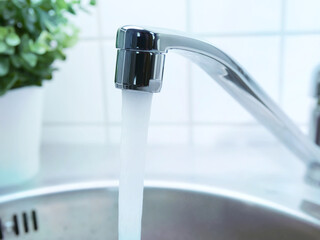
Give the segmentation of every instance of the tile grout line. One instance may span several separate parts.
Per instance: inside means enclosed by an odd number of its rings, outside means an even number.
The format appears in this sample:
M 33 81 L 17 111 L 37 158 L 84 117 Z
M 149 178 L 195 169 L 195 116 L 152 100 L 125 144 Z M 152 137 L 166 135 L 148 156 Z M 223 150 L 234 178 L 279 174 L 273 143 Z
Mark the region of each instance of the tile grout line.
M 100 35 L 98 36 L 100 37 L 83 37 L 79 39 L 82 41 L 95 41 L 99 40 L 102 41 L 106 41 L 115 40 L 115 37 L 113 36 L 103 36 L 102 34 Z M 100 22 L 99 25 L 101 25 Z
M 108 131 L 109 133 L 108 125 L 107 123 L 109 118 L 107 108 L 107 87 L 106 80 L 107 80 L 104 68 L 106 65 L 104 54 L 104 46 L 102 30 L 102 29 L 101 8 L 99 4 L 99 2 L 97 2 L 97 11 L 98 31 L 98 39 L 100 51 L 100 55 L 101 79 L 103 100 L 103 104 L 102 105 L 104 109 L 103 108 L 104 117 L 104 121 L 105 131 L 104 129 L 105 135 L 105 143 L 108 144 L 109 140 L 109 136 Z
M 188 100 L 187 98 L 188 110 L 188 133 L 189 137 L 188 142 L 189 147 L 192 147 L 194 144 L 194 131 L 193 112 L 194 114 L 193 105 L 193 100 L 192 81 L 192 65 L 191 63 L 188 59 L 186 63 L 187 73 L 187 80 L 188 90 L 187 94 Z M 185 0 L 186 6 L 186 30 L 189 34 L 190 33 L 192 32 L 191 21 L 191 0 Z
M 281 31 L 267 32 L 237 32 L 239 33 L 232 32 L 228 32 L 222 33 L 224 32 L 213 33 L 207 32 L 209 33 L 195 33 L 193 34 L 203 38 L 220 37 L 224 38 L 225 37 L 261 37 L 276 36 L 287 35 L 291 36 L 312 35 L 320 35 L 320 31 L 318 30 L 304 30 L 290 31 L 282 30 L 284 31 L 279 30 Z M 110 40 L 114 41 L 116 37 L 112 36 L 100 36 L 98 37 L 80 37 L 79 41 L 98 41 L 96 40 L 105 41 L 110 41 Z M 187 20 L 187 25 L 189 24 L 190 20 Z M 191 0 L 187 0 L 185 1 L 189 1 Z
M 284 57 L 285 51 L 285 41 L 286 33 L 285 35 L 286 13 L 286 0 L 282 0 L 281 3 L 281 29 L 280 40 L 279 59 L 279 79 L 278 88 L 279 86 L 278 93 L 278 99 L 280 106 L 283 106 L 284 84 L 284 79 L 285 55 Z
M 43 126 L 50 127 L 60 127 L 73 126 L 77 127 L 82 126 L 90 126 L 101 127 L 105 126 L 105 123 L 101 122 L 102 123 L 96 122 L 44 122 Z M 195 126 L 253 126 L 260 125 L 256 122 L 205 122 L 193 122 L 194 127 Z M 150 125 L 153 126 L 163 126 L 167 127 L 178 126 L 189 126 L 191 122 L 151 122 Z M 115 126 L 121 126 L 121 122 L 108 122 L 108 125 Z

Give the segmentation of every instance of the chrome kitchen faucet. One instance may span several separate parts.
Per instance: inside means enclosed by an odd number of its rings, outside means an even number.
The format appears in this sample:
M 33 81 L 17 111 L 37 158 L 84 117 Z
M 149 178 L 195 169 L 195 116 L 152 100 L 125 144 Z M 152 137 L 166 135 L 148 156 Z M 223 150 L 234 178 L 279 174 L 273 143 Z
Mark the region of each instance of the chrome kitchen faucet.
M 215 80 L 237 101 L 280 140 L 297 156 L 306 163 L 308 170 L 307 179 L 315 183 L 320 184 L 320 148 L 302 133 L 299 129 L 257 84 L 248 73 L 226 54 L 212 45 L 181 33 L 173 32 L 169 30 L 148 28 L 143 28 L 135 26 L 124 26 L 118 30 L 117 35 L 116 46 L 118 50 L 115 79 L 116 88 L 156 93 L 161 90 L 165 59 L 165 54 L 169 51 L 174 50 L 186 57 L 195 63 L 211 76 Z

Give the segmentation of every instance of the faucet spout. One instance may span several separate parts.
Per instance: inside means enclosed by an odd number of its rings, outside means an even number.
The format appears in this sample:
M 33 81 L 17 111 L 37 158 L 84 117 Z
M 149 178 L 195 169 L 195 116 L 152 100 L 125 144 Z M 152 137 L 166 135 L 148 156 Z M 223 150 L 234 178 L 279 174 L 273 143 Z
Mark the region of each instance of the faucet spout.
M 165 55 L 169 50 L 174 50 L 186 57 L 199 66 L 224 88 L 227 92 L 269 130 L 299 158 L 306 163 L 307 167 L 312 166 L 316 163 L 320 163 L 320 148 L 307 138 L 276 104 L 271 99 L 256 83 L 253 79 L 243 68 L 227 55 L 223 52 L 210 44 L 185 35 L 167 30 L 149 29 L 133 26 L 124 26 L 118 30 L 116 44 L 118 51 L 116 70 L 115 83 L 117 88 L 151 92 L 159 92 L 162 84 L 162 78 L 164 69 Z M 316 180 L 320 183 L 320 178 Z

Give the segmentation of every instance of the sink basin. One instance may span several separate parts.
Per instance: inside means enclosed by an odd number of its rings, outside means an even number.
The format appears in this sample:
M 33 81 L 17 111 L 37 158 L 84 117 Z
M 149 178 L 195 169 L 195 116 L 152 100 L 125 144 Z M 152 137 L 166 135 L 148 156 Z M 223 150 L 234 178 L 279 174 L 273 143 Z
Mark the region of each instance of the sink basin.
M 268 202 L 228 191 L 203 187 L 182 184 L 162 183 L 148 183 L 145 190 L 142 239 L 147 240 L 243 240 L 316 240 L 320 239 L 320 223 L 306 216 L 299 212 L 292 211 Z M 117 240 L 117 184 L 112 182 L 95 182 L 52 187 L 4 196 L 0 197 L 0 216 L 2 228 L 0 239 L 9 240 L 13 239 L 52 240 L 70 240 L 74 239 L 81 240 Z

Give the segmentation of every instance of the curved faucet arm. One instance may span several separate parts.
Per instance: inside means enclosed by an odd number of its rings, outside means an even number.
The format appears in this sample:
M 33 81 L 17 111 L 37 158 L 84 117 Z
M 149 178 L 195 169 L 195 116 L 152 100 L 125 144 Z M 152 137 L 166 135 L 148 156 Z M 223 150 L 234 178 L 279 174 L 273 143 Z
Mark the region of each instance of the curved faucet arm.
M 118 54 L 115 83 L 117 88 L 153 92 L 159 92 L 161 88 L 165 53 L 171 50 L 175 50 L 195 63 L 205 71 L 215 80 L 234 98 L 247 110 L 279 139 L 296 155 L 308 165 L 311 165 L 317 162 L 320 163 L 320 149 L 301 132 L 298 128 L 286 115 L 241 67 L 230 57 L 215 47 L 205 42 L 178 33 L 165 30 L 138 28 L 140 27 L 125 26 L 119 29 L 118 32 L 116 45 L 118 49 Z

